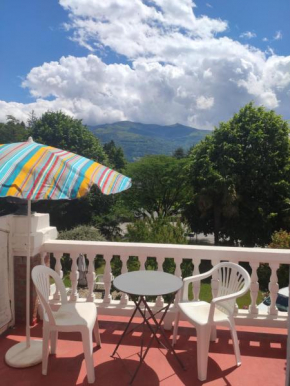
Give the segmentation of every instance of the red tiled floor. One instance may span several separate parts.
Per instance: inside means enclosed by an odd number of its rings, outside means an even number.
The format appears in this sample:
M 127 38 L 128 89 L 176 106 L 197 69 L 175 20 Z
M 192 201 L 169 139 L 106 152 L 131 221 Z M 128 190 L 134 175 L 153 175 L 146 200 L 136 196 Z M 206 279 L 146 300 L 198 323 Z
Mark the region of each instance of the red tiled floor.
M 184 322 L 179 330 L 179 336 L 176 346 L 177 355 L 186 366 L 187 370 L 182 370 L 175 358 L 164 349 L 158 348 L 155 342 L 151 348 L 136 378 L 134 385 L 143 386 L 177 386 L 181 385 L 232 386 L 281 386 L 285 385 L 286 330 L 277 329 L 246 327 L 237 327 L 242 359 L 242 367 L 236 368 L 229 330 L 223 329 L 218 329 L 218 340 L 210 345 L 210 350 L 208 368 L 208 378 L 206 382 L 200 382 L 197 378 L 196 355 L 196 340 L 194 329 Z M 17 327 L 4 336 L 0 337 L 0 386 L 54 386 L 87 385 L 86 372 L 81 341 L 79 334 L 60 334 L 57 356 L 51 355 L 49 359 L 48 376 L 41 375 L 41 365 L 23 369 L 16 369 L 8 367 L 4 361 L 5 352 L 16 342 L 24 340 L 24 327 Z M 96 380 L 94 385 L 105 386 L 124 386 L 129 384 L 131 374 L 138 364 L 138 349 L 140 342 L 140 335 L 138 331 L 127 336 L 118 351 L 122 359 L 110 357 L 126 324 L 127 318 L 102 316 L 100 322 L 102 345 L 101 349 L 94 348 L 94 357 Z M 32 330 L 33 337 L 41 337 L 41 324 Z M 144 338 L 149 339 L 149 332 Z M 172 337 L 169 331 L 168 337 Z

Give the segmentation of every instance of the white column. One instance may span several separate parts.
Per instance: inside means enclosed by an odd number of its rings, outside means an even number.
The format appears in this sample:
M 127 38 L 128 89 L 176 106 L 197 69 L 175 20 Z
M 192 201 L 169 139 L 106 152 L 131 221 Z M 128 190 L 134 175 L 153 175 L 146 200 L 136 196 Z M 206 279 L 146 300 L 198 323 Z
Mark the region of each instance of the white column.
M 253 314 L 258 314 L 258 309 L 256 303 L 258 295 L 259 287 L 257 272 L 259 265 L 257 262 L 251 262 L 250 265 L 252 269 L 251 279 L 250 290 L 251 304 L 249 308 L 250 313 Z
M 72 260 L 71 273 L 70 271 L 71 289 L 70 301 L 75 302 L 79 297 L 77 290 L 77 285 L 79 277 L 79 275 L 77 263 L 77 258 L 79 257 L 79 253 L 74 253 L 76 254 L 71 254 L 70 256 Z
M 140 264 L 140 270 L 145 270 L 145 264 L 147 260 L 147 255 L 142 254 L 138 257 Z
M 55 273 L 56 271 L 62 280 L 63 278 L 63 274 L 61 262 L 61 258 L 63 254 L 60 252 L 56 252 L 58 253 L 54 253 L 54 256 L 56 260 L 55 269 Z M 53 296 L 53 299 L 56 300 L 60 300 L 60 292 L 57 287 L 56 290 Z
M 163 296 L 158 296 L 156 299 L 156 306 L 161 308 L 164 307 L 164 300 Z M 165 258 L 163 258 L 161 262 L 161 259 L 159 260 L 156 259 L 158 264 L 158 271 L 163 271 L 163 264 L 165 260 Z
M 211 285 L 213 299 L 214 298 L 217 296 L 219 284 L 218 275 L 218 273 L 219 272 L 215 271 L 212 276 Z M 212 265 L 214 266 L 218 264 L 219 262 L 220 261 L 216 259 L 212 259 Z
M 277 263 L 270 263 L 271 273 L 270 281 L 269 286 L 270 296 L 271 300 L 271 304 L 269 310 L 269 314 L 272 315 L 277 315 L 278 313 L 278 311 L 276 307 L 276 301 L 279 288 L 279 286 L 277 282 L 278 280 L 277 275 L 277 271 L 279 267 L 279 264 Z
M 103 301 L 103 303 L 111 303 L 111 301 L 112 297 L 110 293 L 111 285 L 111 263 L 110 265 L 111 260 L 111 256 L 104 255 L 104 258 L 106 262 L 104 276 L 104 281 L 105 293 Z
M 96 277 L 95 272 L 94 266 L 95 254 L 93 253 L 89 253 L 91 254 L 87 254 L 87 258 L 89 261 L 88 272 L 86 276 L 87 277 L 88 291 L 87 302 L 93 302 L 95 299 L 94 290 Z
M 122 266 L 121 273 L 123 274 L 128 272 L 127 265 L 128 257 L 123 255 L 120 255 L 120 259 L 122 262 Z M 123 305 L 127 305 L 129 300 L 129 298 L 127 294 L 126 293 L 122 293 L 122 294 L 120 302 Z
M 193 292 L 194 300 L 197 301 L 199 300 L 200 289 L 201 283 L 200 285 L 200 281 L 193 283 Z M 193 275 L 199 275 L 200 273 L 199 267 L 200 263 L 200 259 L 196 259 L 194 263 L 194 268 Z

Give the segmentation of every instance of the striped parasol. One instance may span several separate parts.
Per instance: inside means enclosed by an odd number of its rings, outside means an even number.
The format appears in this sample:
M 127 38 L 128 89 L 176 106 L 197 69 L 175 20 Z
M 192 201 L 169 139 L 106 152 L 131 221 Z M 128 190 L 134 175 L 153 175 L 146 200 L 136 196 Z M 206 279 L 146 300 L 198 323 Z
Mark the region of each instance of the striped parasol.
M 42 358 L 42 341 L 30 340 L 30 305 L 29 301 L 30 293 L 30 243 L 31 221 L 31 200 L 55 200 L 79 198 L 87 194 L 93 185 L 97 185 L 103 194 L 115 194 L 131 187 L 131 179 L 103 165 L 73 153 L 33 142 L 32 137 L 26 142 L 7 144 L 0 144 L 0 197 L 6 197 L 10 196 L 28 200 L 27 230 L 28 234 L 27 245 L 26 286 L 26 342 L 19 343 L 11 347 L 7 352 L 5 356 L 6 363 L 13 367 L 29 367 L 41 362 Z
M 94 184 L 98 186 L 102 193 L 107 195 L 117 193 L 128 189 L 131 185 L 131 179 L 107 167 L 86 158 L 70 152 L 52 147 L 36 143 L 31 138 L 26 142 L 0 145 L 0 197 L 5 197 L 10 196 L 32 200 L 49 199 L 47 200 L 74 199 L 84 196 Z

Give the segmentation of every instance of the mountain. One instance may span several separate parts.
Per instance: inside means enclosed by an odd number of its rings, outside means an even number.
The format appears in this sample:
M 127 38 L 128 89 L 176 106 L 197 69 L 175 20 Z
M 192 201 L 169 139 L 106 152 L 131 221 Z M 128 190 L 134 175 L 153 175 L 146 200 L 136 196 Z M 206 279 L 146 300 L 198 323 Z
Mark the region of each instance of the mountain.
M 185 150 L 187 150 L 192 146 L 201 141 L 206 135 L 212 132 L 209 130 L 201 130 L 179 124 L 167 126 L 152 124 L 145 124 L 127 121 L 116 122 L 116 123 L 93 126 L 89 127 L 91 131 L 103 144 L 113 140 L 115 144 L 122 147 L 124 151 L 126 159 L 129 161 L 134 161 L 146 155 L 161 154 L 171 155 L 177 148 L 181 147 Z

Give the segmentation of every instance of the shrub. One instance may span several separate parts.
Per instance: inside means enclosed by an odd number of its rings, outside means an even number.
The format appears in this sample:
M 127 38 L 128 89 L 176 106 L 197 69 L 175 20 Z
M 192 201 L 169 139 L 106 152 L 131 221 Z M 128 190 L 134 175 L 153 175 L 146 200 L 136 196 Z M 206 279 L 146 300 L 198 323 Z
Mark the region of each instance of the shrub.
M 58 240 L 72 240 L 93 241 L 105 241 L 105 239 L 100 233 L 98 229 L 91 226 L 82 225 L 74 228 L 70 230 L 65 230 L 60 232 L 58 236 Z M 62 258 L 62 266 L 64 273 L 65 273 L 71 270 L 71 260 L 68 254 L 64 254 Z M 103 264 L 103 257 L 99 255 L 95 261 L 95 268 L 97 268 Z

